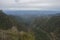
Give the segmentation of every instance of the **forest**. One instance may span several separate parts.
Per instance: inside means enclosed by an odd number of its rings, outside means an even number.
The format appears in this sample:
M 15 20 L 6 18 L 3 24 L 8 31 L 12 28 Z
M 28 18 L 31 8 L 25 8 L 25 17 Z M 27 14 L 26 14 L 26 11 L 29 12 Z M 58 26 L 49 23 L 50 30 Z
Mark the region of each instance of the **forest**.
M 60 13 L 53 14 L 45 16 L 42 16 L 32 17 L 29 19 L 25 19 L 21 17 L 12 15 L 8 15 L 1 10 L 0 11 L 0 40 L 60 40 Z M 29 21 L 28 22 L 28 20 L 29 20 Z

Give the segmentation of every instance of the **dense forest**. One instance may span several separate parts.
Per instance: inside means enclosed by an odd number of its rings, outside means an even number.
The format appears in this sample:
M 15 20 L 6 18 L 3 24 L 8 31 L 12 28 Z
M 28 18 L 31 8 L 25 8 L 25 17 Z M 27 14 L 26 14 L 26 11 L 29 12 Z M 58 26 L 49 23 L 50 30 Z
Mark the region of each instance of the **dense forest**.
M 0 40 L 60 40 L 60 13 L 53 14 L 44 16 L 31 17 L 30 19 L 24 19 L 23 17 L 12 15 L 8 15 L 1 10 L 0 11 Z M 29 21 L 28 22 L 28 20 L 29 20 Z

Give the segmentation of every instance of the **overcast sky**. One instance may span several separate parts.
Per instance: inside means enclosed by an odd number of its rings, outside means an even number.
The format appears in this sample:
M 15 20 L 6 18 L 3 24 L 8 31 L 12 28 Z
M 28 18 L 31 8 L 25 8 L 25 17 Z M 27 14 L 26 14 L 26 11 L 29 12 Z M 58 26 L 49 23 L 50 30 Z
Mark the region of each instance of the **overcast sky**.
M 5 10 L 60 10 L 60 0 L 0 0 L 0 9 Z

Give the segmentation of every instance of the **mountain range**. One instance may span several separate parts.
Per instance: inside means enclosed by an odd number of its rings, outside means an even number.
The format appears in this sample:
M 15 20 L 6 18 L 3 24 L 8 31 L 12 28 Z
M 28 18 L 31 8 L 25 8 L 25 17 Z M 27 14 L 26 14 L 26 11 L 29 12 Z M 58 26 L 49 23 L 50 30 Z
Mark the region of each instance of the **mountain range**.
M 9 10 L 11 11 L 7 10 L 9 11 L 3 11 L 7 14 L 14 15 L 20 15 L 18 16 L 23 15 L 27 16 L 28 14 L 28 16 L 31 15 L 46 15 L 51 14 L 60 13 L 60 11 L 44 11 L 32 10 L 19 10 L 13 11 Z

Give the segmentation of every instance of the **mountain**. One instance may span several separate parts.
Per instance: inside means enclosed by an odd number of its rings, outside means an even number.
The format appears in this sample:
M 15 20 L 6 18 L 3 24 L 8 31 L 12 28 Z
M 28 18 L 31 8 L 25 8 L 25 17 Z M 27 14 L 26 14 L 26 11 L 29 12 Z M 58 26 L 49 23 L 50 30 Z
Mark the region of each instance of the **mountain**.
M 25 21 L 27 20 L 23 20 L 25 19 L 19 16 L 12 15 L 8 15 L 1 10 L 0 11 L 0 29 L 1 29 L 5 30 L 10 29 L 14 26 L 16 26 L 16 27 L 20 32 L 22 30 L 27 31 L 27 25 L 28 25 Z
M 5 35 L 6 35 L 5 38 L 8 40 L 11 39 L 11 40 L 60 40 L 60 12 L 59 11 L 6 11 L 4 12 L 0 10 L 0 29 L 10 29 L 12 27 L 12 30 L 9 31 L 9 30 L 4 30 L 0 32 L 0 38 L 2 38 L 1 34 L 4 36 Z M 4 34 L 1 33 L 4 33 Z M 20 35 L 20 34 L 22 34 Z M 8 36 L 6 37 L 6 36 Z M 4 39 L 4 37 L 3 38 Z M 13 27 L 12 26 L 13 26 Z M 16 27 L 15 26 L 16 26 Z M 16 30 L 17 29 L 17 30 Z
M 0 29 L 10 29 L 14 24 L 12 19 L 6 14 L 1 10 L 0 11 Z
M 60 13 L 60 11 L 44 11 L 38 10 L 40 11 L 36 10 L 21 10 L 11 11 L 7 10 L 9 11 L 3 11 L 6 13 L 12 15 L 17 15 L 21 16 L 21 15 L 25 16 L 34 15 L 46 15 L 51 14 Z
M 9 10 L 8 11 L 4 11 L 7 15 L 12 15 L 17 17 L 18 22 L 21 17 L 25 22 L 29 22 L 29 21 L 31 22 L 31 20 L 35 19 L 36 17 L 40 17 L 40 16 L 47 16 L 48 17 L 48 16 L 51 16 L 57 13 L 60 13 L 60 11 L 41 11 L 41 10 L 38 11 L 38 10 L 16 10 L 16 11 L 12 11 L 10 10 L 10 11 Z M 20 17 L 20 18 L 19 18 Z

